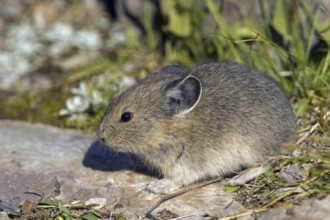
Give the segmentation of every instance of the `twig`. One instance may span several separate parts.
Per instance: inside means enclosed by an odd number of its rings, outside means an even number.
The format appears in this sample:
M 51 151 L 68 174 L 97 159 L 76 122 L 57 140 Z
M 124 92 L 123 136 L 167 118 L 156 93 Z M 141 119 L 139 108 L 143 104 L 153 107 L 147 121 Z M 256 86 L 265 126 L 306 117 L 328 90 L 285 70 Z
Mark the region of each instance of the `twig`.
M 311 182 L 313 182 L 316 178 L 317 180 L 317 176 L 314 177 L 300 184 L 296 187 L 290 190 L 278 197 L 266 204 L 261 207 L 262 208 L 267 208 L 272 205 L 273 205 L 287 196 L 291 195 L 294 192 L 299 188 L 301 188 L 306 185 L 307 185 Z
M 218 219 L 219 220 L 232 220 L 242 217 L 253 214 L 256 214 L 262 212 L 267 211 L 267 208 L 260 208 L 253 210 L 249 210 L 245 212 L 240 213 L 232 215 Z
M 311 127 L 309 131 L 302 136 L 296 143 L 297 146 L 299 144 L 308 137 L 308 135 L 312 134 L 317 128 L 319 125 L 319 123 L 317 123 Z
M 220 181 L 223 180 L 223 177 L 220 177 L 209 181 L 194 185 L 191 186 L 183 189 L 177 192 L 167 195 L 163 196 L 157 203 L 147 210 L 146 215 L 146 217 L 150 217 L 152 212 L 160 205 L 164 202 L 190 191 L 215 183 Z
M 228 208 L 233 204 L 234 200 L 233 199 L 231 200 L 227 203 L 226 202 L 224 209 L 223 207 L 224 210 Z
M 267 211 L 269 207 L 273 205 L 282 199 L 291 194 L 299 188 L 301 188 L 306 185 L 307 185 L 315 180 L 318 177 L 314 177 L 300 184 L 296 187 L 289 191 L 288 191 L 279 197 L 271 201 L 265 205 L 261 206 L 261 207 L 254 210 L 248 210 L 248 211 L 232 215 L 223 218 L 217 219 L 220 220 L 230 220 L 237 219 L 237 218 L 249 215 Z
M 190 217 L 201 215 L 205 215 L 205 213 L 194 213 L 196 214 L 191 214 L 187 215 L 174 218 L 171 218 L 171 220 L 177 220 Z

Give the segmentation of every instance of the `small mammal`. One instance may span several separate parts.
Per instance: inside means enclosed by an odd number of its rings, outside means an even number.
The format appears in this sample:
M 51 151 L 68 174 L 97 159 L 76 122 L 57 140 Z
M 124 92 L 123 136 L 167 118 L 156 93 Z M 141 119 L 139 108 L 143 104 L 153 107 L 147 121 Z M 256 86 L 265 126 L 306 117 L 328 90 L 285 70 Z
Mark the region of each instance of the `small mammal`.
M 108 146 L 117 151 L 135 153 L 149 166 L 162 174 L 163 178 L 152 182 L 147 186 L 147 190 L 157 193 L 168 193 L 176 189 L 199 181 L 222 176 L 239 171 L 256 163 L 264 161 L 266 157 L 278 154 L 283 143 L 292 141 L 294 137 L 294 115 L 287 98 L 280 88 L 268 77 L 258 71 L 242 65 L 230 63 L 210 63 L 197 66 L 187 71 L 182 70 L 178 65 L 171 65 L 155 71 L 113 100 L 101 121 L 97 133 L 99 139 Z

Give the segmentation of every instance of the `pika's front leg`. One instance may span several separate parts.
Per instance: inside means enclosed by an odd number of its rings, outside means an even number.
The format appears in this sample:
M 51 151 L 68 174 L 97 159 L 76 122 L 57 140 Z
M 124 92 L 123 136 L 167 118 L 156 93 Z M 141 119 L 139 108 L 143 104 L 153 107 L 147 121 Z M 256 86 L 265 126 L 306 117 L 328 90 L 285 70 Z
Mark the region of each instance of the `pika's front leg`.
M 181 186 L 175 183 L 169 179 L 165 178 L 157 180 L 155 180 L 151 181 L 147 186 L 146 189 L 151 192 L 157 194 L 168 194 L 181 187 Z

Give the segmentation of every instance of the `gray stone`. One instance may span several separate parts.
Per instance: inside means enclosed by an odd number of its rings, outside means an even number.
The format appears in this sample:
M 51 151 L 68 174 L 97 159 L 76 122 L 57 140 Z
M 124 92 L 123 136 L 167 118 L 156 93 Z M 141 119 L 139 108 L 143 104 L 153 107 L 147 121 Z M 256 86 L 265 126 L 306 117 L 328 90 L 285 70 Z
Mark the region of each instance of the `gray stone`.
M 123 212 L 128 219 L 143 218 L 147 210 L 162 197 L 148 192 L 144 189 L 150 180 L 157 178 L 135 156 L 114 152 L 101 146 L 94 136 L 70 130 L 65 130 L 44 125 L 0 120 L 0 193 L 1 207 L 9 207 L 9 211 L 17 212 L 17 203 L 26 201 L 37 202 L 43 199 L 52 198 L 60 199 L 64 202 L 80 201 L 84 202 L 93 198 L 100 198 L 106 202 L 105 208 L 115 213 Z M 239 203 L 233 200 L 231 195 L 224 191 L 225 180 L 194 190 L 165 202 L 152 212 L 153 216 L 173 217 L 177 216 L 181 219 L 209 219 L 213 217 L 226 217 L 241 213 L 247 213 L 238 219 L 290 219 L 330 219 L 330 195 L 321 200 L 314 198 L 302 202 L 300 206 L 296 206 L 288 214 L 284 208 L 271 209 L 264 213 L 254 214 Z M 1 213 L 0 218 L 7 219 L 6 213 Z
M 271 210 L 265 213 L 260 214 L 260 217 L 259 215 L 258 220 L 275 220 L 284 219 L 288 218 L 288 215 L 287 215 L 285 210 L 283 209 L 275 209 Z
M 302 181 L 302 172 L 299 167 L 299 164 L 294 164 L 286 166 L 281 170 L 280 176 L 283 180 L 289 183 L 297 183 L 298 181 Z
M 328 195 L 328 196 L 321 200 L 313 198 L 314 199 L 309 199 L 302 202 L 301 206 L 298 206 L 293 209 L 293 215 L 298 219 L 304 219 L 323 220 L 330 219 L 330 195 Z
M 103 147 L 94 136 L 69 130 L 64 130 L 40 124 L 31 124 L 4 120 L 0 122 L 0 200 L 8 200 L 18 196 L 23 203 L 27 199 L 36 202 L 42 199 L 55 198 L 68 202 L 79 200 L 86 201 L 92 198 L 103 198 L 107 200 L 106 209 L 116 212 L 116 208 L 121 207 L 128 219 L 140 217 L 144 217 L 146 211 L 162 197 L 148 192 L 144 189 L 149 181 L 156 178 L 134 155 L 115 153 Z M 165 209 L 180 216 L 184 216 L 188 219 L 194 218 L 202 220 L 205 213 L 215 216 L 223 216 L 227 211 L 223 208 L 232 200 L 231 196 L 223 191 L 224 183 L 216 183 L 190 192 L 165 202 L 151 214 L 155 214 Z M 240 206 L 236 213 L 244 208 Z M 229 213 L 235 213 L 234 209 Z

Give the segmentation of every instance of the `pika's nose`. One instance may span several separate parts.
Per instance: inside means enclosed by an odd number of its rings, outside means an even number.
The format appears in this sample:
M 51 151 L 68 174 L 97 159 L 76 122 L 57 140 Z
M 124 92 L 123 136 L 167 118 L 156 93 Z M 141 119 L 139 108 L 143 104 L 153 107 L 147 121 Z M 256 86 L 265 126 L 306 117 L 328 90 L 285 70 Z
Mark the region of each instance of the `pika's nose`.
M 113 126 L 109 125 L 100 125 L 100 126 L 97 131 L 96 133 L 98 138 L 104 143 L 105 143 L 107 138 L 111 137 L 115 130 Z
M 98 129 L 96 133 L 97 136 L 99 140 L 100 140 L 104 143 L 105 142 L 104 129 L 98 128 Z

